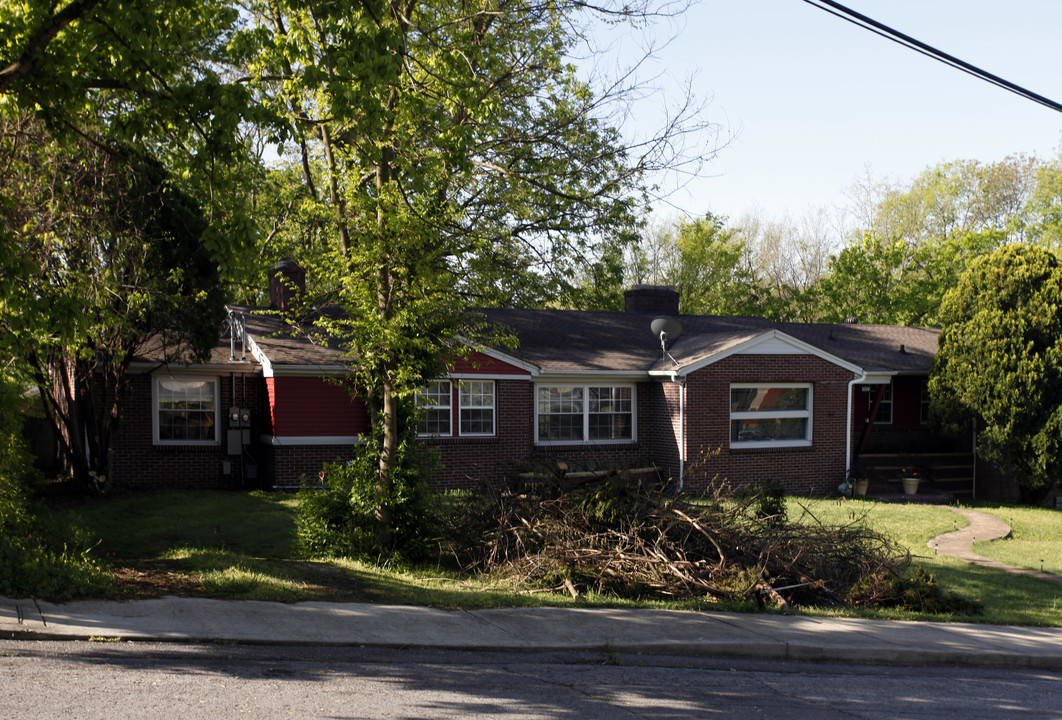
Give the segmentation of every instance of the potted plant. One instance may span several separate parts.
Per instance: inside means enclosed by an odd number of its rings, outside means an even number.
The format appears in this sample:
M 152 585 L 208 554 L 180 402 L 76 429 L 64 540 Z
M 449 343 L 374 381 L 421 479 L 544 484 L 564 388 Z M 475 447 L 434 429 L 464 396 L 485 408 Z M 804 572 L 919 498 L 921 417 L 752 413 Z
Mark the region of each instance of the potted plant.
M 902 469 L 901 481 L 903 488 L 904 495 L 910 495 L 917 494 L 919 485 L 922 479 L 920 471 L 914 468 L 906 467 Z
M 849 482 L 851 486 L 853 496 L 861 497 L 866 496 L 869 485 L 869 478 L 860 463 L 856 462 L 849 471 Z

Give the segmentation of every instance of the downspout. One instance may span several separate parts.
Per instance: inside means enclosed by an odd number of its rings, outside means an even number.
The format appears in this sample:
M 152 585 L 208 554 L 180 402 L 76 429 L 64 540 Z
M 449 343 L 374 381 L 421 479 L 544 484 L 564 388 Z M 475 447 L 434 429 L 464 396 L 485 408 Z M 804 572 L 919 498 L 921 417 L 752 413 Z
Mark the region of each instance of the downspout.
M 847 483 L 851 474 L 852 456 L 852 424 L 853 390 L 855 385 L 863 383 L 867 378 L 867 374 L 865 370 L 861 370 L 861 375 L 852 379 L 848 384 L 847 395 L 846 422 L 846 446 L 845 476 L 843 482 Z
M 678 449 L 679 467 L 678 492 L 683 492 L 684 488 L 685 444 L 685 378 L 679 379 L 677 372 L 671 372 L 671 381 L 678 385 L 679 401 L 679 438 Z

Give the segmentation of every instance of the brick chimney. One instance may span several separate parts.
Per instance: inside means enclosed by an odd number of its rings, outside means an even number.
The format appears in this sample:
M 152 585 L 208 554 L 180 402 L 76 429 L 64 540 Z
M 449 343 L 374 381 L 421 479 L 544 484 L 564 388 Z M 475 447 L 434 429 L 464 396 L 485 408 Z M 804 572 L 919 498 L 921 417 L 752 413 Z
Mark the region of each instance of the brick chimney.
M 624 292 L 624 312 L 638 312 L 655 313 L 668 316 L 679 316 L 679 302 L 680 294 L 672 286 L 652 285 L 636 285 Z
M 270 275 L 269 284 L 270 308 L 282 311 L 292 310 L 305 293 L 306 281 L 306 271 L 294 261 L 288 258 L 284 258 L 277 261 Z

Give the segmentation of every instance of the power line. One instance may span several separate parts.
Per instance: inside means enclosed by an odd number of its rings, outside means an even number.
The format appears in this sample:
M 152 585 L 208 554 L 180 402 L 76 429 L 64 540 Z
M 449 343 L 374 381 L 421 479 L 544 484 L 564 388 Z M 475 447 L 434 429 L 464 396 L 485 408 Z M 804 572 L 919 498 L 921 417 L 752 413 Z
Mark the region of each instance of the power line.
M 804 2 L 871 32 L 933 59 L 1058 112 L 1062 112 L 1062 104 L 1045 97 L 995 75 L 909 36 L 831 0 L 804 0 Z

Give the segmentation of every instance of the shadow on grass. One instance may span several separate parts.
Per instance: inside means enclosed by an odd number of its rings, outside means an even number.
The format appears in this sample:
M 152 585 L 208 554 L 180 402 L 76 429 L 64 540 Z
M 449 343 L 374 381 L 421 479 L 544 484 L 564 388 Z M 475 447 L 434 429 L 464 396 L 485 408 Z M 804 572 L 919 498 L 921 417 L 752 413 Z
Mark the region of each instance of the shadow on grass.
M 932 559 L 920 562 L 924 567 L 936 576 L 939 583 L 956 592 L 968 597 L 980 599 L 984 605 L 984 614 L 976 617 L 954 619 L 966 621 L 999 624 L 1047 626 L 1062 626 L 1062 594 L 1057 583 L 1025 576 L 1011 574 L 1001 570 L 943 559 Z
M 122 494 L 90 499 L 75 505 L 69 505 L 58 511 L 101 538 L 100 552 L 119 558 L 144 558 L 159 557 L 174 547 L 220 547 L 258 557 L 286 558 L 295 555 L 295 517 L 298 500 L 292 495 L 262 492 L 202 491 L 173 490 Z

